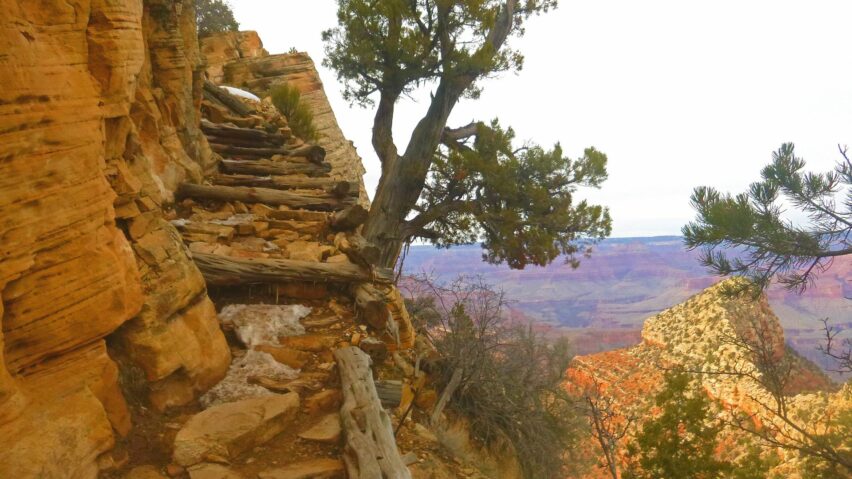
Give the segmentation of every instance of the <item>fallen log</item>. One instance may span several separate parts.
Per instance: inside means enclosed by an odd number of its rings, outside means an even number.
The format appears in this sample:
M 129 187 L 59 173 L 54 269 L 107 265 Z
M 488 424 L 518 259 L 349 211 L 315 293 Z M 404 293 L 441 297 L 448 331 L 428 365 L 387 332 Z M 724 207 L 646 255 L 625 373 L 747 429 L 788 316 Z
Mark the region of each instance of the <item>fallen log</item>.
M 222 169 L 228 173 L 258 175 L 280 175 L 284 176 L 289 175 L 303 174 L 310 177 L 326 177 L 331 170 L 331 166 L 326 163 L 319 164 L 283 161 L 257 160 L 246 160 L 242 161 L 232 160 L 222 160 L 221 165 Z
M 343 458 L 349 479 L 380 479 L 385 478 L 410 479 L 411 475 L 400 455 L 396 444 L 389 414 L 382 408 L 370 367 L 370 359 L 368 355 L 356 347 L 347 347 L 335 350 L 334 355 L 338 365 L 344 397 L 340 415 L 346 443 Z
M 222 155 L 238 156 L 243 157 L 266 158 L 278 155 L 286 157 L 303 157 L 308 159 L 311 163 L 320 164 L 324 161 L 326 153 L 324 149 L 317 145 L 306 145 L 295 149 L 268 147 L 256 147 L 236 146 L 214 142 L 210 142 L 210 146 L 212 150 Z
M 348 205 L 354 202 L 354 199 L 341 199 L 331 194 L 325 193 L 310 194 L 306 192 L 297 193 L 279 190 L 263 188 L 199 185 L 188 183 L 182 183 L 175 194 L 177 198 L 196 198 L 226 201 L 239 201 L 245 203 L 261 203 L 278 206 L 282 205 L 294 208 L 301 208 L 320 211 L 334 211 L 343 209 Z
M 283 190 L 298 189 L 318 189 L 335 195 L 340 198 L 348 196 L 358 197 L 360 193 L 360 186 L 359 182 L 339 180 L 328 178 L 297 178 L 285 176 L 226 175 L 217 175 L 212 178 L 213 184 L 225 186 L 241 186 L 260 187 Z
M 330 225 L 333 230 L 338 231 L 344 231 L 353 230 L 365 222 L 369 215 L 368 211 L 362 206 L 357 204 L 349 207 L 334 214 L 330 220 Z
M 388 284 L 393 281 L 393 272 L 386 268 L 374 268 L 371 272 L 352 264 L 333 264 L 308 261 L 256 258 L 240 258 L 204 253 L 193 253 L 193 259 L 209 285 L 234 285 L 264 283 L 277 283 L 293 281 L 303 281 L 325 283 L 345 283 L 363 281 L 369 281 Z
M 217 86 L 208 80 L 205 80 L 203 90 L 207 94 L 215 99 L 235 113 L 242 116 L 248 116 L 254 113 L 255 110 L 246 105 L 235 96 L 231 94 L 226 90 Z
M 369 267 L 377 264 L 381 255 L 381 250 L 375 245 L 369 242 L 359 235 L 340 232 L 334 237 L 334 246 L 349 257 L 350 261 L 365 267 Z

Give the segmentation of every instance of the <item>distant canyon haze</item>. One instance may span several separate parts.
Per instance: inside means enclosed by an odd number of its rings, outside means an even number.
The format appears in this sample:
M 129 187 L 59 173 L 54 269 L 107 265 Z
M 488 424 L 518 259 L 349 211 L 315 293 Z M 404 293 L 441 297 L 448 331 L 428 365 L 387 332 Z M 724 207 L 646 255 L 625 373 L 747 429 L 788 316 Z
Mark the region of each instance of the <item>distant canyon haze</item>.
M 608 239 L 595 247 L 591 257 L 582 259 L 580 267 L 575 269 L 559 260 L 546 267 L 529 267 L 524 270 L 512 270 L 505 266 L 490 265 L 482 261 L 481 248 L 477 245 L 440 249 L 430 246 L 412 246 L 404 262 L 405 274 L 428 273 L 442 280 L 450 280 L 460 274 L 481 275 L 491 284 L 504 290 L 510 300 L 513 315 L 533 320 L 539 330 L 550 335 L 567 335 L 573 339 L 576 354 L 587 354 L 630 346 L 639 342 L 640 332 L 645 319 L 681 302 L 722 279 L 708 271 L 699 263 L 697 251 L 686 251 L 679 236 Z M 798 352 L 828 370 L 832 365 L 817 349 L 824 339 L 820 318 L 827 318 L 848 337 L 852 329 L 852 292 L 852 258 L 839 258 L 801 295 L 776 286 L 768 291 L 770 303 L 784 328 L 787 342 Z

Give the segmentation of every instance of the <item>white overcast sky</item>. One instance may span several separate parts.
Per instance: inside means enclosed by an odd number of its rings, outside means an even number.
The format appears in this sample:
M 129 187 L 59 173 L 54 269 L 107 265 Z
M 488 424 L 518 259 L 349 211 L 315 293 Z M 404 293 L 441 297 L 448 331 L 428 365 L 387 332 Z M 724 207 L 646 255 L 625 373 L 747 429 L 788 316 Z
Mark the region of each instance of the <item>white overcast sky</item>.
M 560 0 L 559 9 L 529 21 L 526 36 L 514 43 L 527 57 L 523 71 L 486 82 L 482 99 L 459 104 L 450 120 L 451 127 L 495 117 L 515 128 L 519 138 L 547 145 L 560 141 L 569 156 L 579 156 L 586 146 L 595 146 L 609 155 L 609 179 L 600 190 L 583 195 L 612 209 L 615 237 L 678 234 L 682 225 L 694 217 L 688 200 L 693 186 L 709 185 L 737 193 L 759 177 L 759 171 L 782 142 L 793 141 L 812 170 L 829 170 L 838 159 L 837 144 L 852 144 L 852 44 L 849 39 L 852 10 L 851 0 Z M 314 57 L 343 132 L 354 142 L 367 167 L 366 183 L 372 195 L 381 169 L 370 145 L 372 111 L 349 106 L 342 98 L 334 73 L 320 66 L 324 56 L 321 31 L 336 24 L 336 0 L 230 0 L 242 30 L 257 30 L 270 53 L 282 53 L 293 47 Z M 404 148 L 410 130 L 427 106 L 425 102 L 406 101 L 400 106 L 395 134 L 398 146 Z

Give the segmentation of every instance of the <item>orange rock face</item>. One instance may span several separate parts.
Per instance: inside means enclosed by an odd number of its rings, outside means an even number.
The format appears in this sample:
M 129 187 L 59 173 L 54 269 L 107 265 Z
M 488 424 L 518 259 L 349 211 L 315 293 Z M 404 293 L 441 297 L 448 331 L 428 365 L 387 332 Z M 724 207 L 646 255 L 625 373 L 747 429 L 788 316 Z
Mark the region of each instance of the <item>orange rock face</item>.
M 0 0 L 0 86 L 0 262 L 0 477 L 96 477 L 98 460 L 131 426 L 126 404 L 118 385 L 119 369 L 107 353 L 106 338 L 113 354 L 126 357 L 147 373 L 153 405 L 161 407 L 190 401 L 224 375 L 230 356 L 200 275 L 191 262 L 175 229 L 162 218 L 161 208 L 184 178 L 198 178 L 211 164 L 212 155 L 198 128 L 201 57 L 196 43 L 193 1 L 78 0 L 56 1 Z

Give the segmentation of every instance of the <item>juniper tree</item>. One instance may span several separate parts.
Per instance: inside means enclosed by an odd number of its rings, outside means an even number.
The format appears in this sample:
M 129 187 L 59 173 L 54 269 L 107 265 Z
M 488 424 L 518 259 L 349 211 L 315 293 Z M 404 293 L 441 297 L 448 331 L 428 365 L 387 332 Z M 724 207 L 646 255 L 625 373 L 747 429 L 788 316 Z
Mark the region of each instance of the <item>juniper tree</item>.
M 702 262 L 718 274 L 746 276 L 762 289 L 774 279 L 792 289 L 803 291 L 815 275 L 829 267 L 834 258 L 852 254 L 852 164 L 845 149 L 841 149 L 842 159 L 833 171 L 822 173 L 803 172 L 805 161 L 795 155 L 793 143 L 786 143 L 773 154 L 773 161 L 761 171 L 762 180 L 751 184 L 747 192 L 734 196 L 723 194 L 710 187 L 699 187 L 693 192 L 692 203 L 698 214 L 697 219 L 682 228 L 686 245 L 691 249 L 702 248 Z M 809 222 L 803 226 L 784 218 L 785 211 L 782 200 L 786 200 L 794 207 L 807 215 Z M 733 256 L 727 251 L 734 247 Z
M 394 266 L 405 242 L 420 238 L 442 246 L 482 241 L 485 259 L 493 263 L 506 262 L 515 269 L 530 264 L 546 264 L 563 254 L 576 266 L 576 253 L 587 252 L 591 244 L 609 235 L 611 222 L 607 208 L 573 200 L 577 186 L 598 187 L 606 178 L 606 155 L 590 148 L 577 161 L 566 158 L 558 144 L 550 151 L 534 145 L 516 148 L 512 130 L 494 121 L 478 121 L 457 129 L 447 127 L 448 117 L 462 98 L 477 99 L 483 79 L 522 67 L 523 56 L 509 45 L 511 39 L 522 35 L 526 19 L 556 6 L 556 0 L 338 0 L 338 26 L 323 33 L 327 45 L 325 65 L 335 70 L 344 87 L 344 96 L 355 104 L 376 107 L 371 143 L 382 165 L 382 175 L 364 231 L 365 238 L 382 248 L 381 265 Z M 419 87 L 432 87 L 431 99 L 425 113 L 410 134 L 405 151 L 399 151 L 393 136 L 396 104 Z
M 229 3 L 224 0 L 196 0 L 196 17 L 198 28 L 198 33 L 201 38 L 216 33 L 230 31 L 237 31 L 239 27 Z

